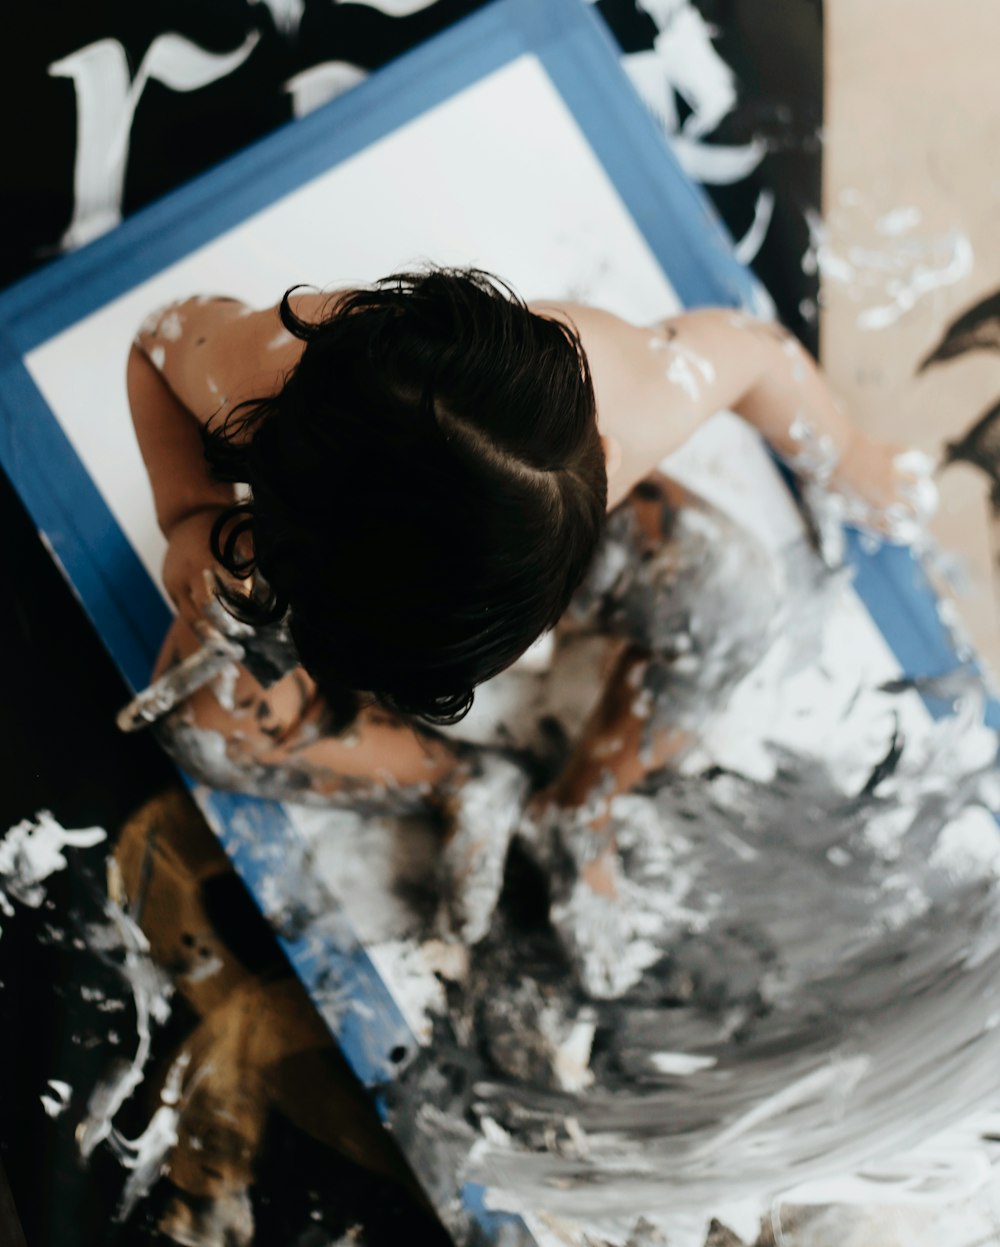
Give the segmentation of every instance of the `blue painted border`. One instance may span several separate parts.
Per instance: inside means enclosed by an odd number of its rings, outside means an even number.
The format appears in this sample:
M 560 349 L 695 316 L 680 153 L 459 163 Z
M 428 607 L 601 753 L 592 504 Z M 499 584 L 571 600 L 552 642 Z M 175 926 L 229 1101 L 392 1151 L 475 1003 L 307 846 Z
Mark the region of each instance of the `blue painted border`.
M 269 921 L 285 953 L 344 1052 L 357 1078 L 372 1089 L 393 1081 L 400 1064 L 389 1055 L 400 1048 L 403 1061 L 416 1053 L 417 1041 L 403 1015 L 347 921 L 331 906 L 325 894 L 312 898 L 301 893 L 313 875 L 310 850 L 279 803 L 189 785 L 194 796 L 261 911 Z M 308 911 L 311 917 L 307 933 L 296 928 L 296 913 Z

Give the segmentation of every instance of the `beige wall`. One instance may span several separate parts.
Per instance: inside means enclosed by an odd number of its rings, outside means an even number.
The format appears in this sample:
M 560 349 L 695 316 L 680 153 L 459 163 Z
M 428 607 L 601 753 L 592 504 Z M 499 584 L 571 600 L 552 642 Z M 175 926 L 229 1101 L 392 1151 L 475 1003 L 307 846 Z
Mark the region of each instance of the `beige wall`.
M 916 376 L 918 361 L 937 343 L 947 323 L 972 303 L 1000 288 L 1000 4 L 979 0 L 826 0 L 826 122 L 824 180 L 825 233 L 816 237 L 822 281 L 821 359 L 835 386 L 870 432 L 939 453 L 943 443 L 964 433 L 982 411 L 1000 399 L 1000 353 L 967 355 Z M 974 644 L 995 673 L 1000 673 L 1000 598 L 991 568 L 994 538 L 985 475 L 959 464 L 942 475 L 942 512 L 935 531 L 946 548 L 961 551 L 972 582 L 957 600 Z M 893 319 L 900 295 L 924 287 L 910 310 Z M 891 320 L 884 328 L 864 326 Z

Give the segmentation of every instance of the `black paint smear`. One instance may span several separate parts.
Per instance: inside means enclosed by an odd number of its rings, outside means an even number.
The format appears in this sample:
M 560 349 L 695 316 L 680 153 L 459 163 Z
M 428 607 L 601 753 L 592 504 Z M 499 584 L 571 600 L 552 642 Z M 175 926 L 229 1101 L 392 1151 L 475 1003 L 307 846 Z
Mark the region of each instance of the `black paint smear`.
M 945 449 L 945 463 L 965 462 L 980 469 L 990 477 L 993 488 L 992 499 L 995 508 L 1000 502 L 1000 400 L 978 417 L 976 421 L 959 440 L 947 443 Z
M 1000 352 L 1000 291 L 996 291 L 960 313 L 947 327 L 939 342 L 921 361 L 917 370 L 918 374 L 947 362 L 978 351 Z M 990 503 L 994 518 L 1000 517 L 1000 400 L 979 415 L 965 433 L 956 440 L 947 442 L 944 449 L 944 467 L 956 462 L 964 462 L 984 472 L 991 482 Z
M 873 796 L 880 784 L 893 775 L 903 754 L 904 744 L 904 739 L 900 730 L 898 716 L 894 716 L 894 728 L 892 737 L 885 756 L 876 764 L 861 791 L 860 796 L 865 797 Z
M 1000 351 L 1000 290 L 975 304 L 957 317 L 949 324 L 940 342 L 924 357 L 918 368 L 919 372 L 964 354 L 978 350 Z

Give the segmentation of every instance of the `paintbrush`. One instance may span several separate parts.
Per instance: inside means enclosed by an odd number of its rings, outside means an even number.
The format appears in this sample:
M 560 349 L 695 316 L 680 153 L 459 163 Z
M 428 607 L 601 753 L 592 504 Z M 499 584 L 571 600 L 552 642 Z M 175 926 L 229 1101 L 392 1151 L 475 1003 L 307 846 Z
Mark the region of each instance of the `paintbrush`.
M 270 687 L 296 666 L 298 662 L 285 621 L 255 626 L 243 622 L 227 611 L 217 597 L 213 596 L 205 608 L 205 619 L 199 628 L 202 646 L 137 695 L 119 712 L 116 721 L 120 731 L 131 732 L 140 730 L 158 721 L 203 686 L 222 674 L 234 664 L 241 664 L 264 689 Z

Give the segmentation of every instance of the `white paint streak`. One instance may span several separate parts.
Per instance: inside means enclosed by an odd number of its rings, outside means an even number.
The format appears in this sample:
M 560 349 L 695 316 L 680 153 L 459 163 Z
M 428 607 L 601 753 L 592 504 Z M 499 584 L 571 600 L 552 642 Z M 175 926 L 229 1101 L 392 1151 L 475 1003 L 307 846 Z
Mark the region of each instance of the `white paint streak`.
M 874 225 L 879 241 L 875 246 L 853 245 L 843 254 L 834 249 L 827 226 L 815 212 L 807 211 L 806 218 L 810 233 L 810 244 L 802 260 L 802 270 L 808 274 L 819 272 L 824 279 L 851 287 L 851 298 L 879 300 L 876 304 L 858 313 L 856 323 L 864 330 L 885 329 L 896 323 L 925 296 L 937 289 L 960 282 L 972 271 L 973 251 L 969 238 L 956 228 L 941 235 L 924 238 L 906 235 L 919 218 L 914 216 L 915 209 L 903 208 L 885 215 Z
M 98 826 L 74 831 L 64 829 L 49 811 L 40 811 L 33 820 L 26 819 L 12 827 L 0 841 L 0 909 L 9 918 L 14 912 L 10 897 L 31 908 L 38 908 L 46 898 L 45 882 L 52 874 L 65 868 L 67 864 L 63 849 L 92 847 L 106 840 L 106 832 Z
M 213 956 L 199 960 L 193 968 L 183 976 L 190 983 L 199 983 L 222 969 L 224 964 L 218 956 Z
M 52 1095 L 41 1094 L 40 1100 L 47 1115 L 51 1118 L 56 1118 L 66 1111 L 70 1104 L 72 1089 L 69 1083 L 54 1079 L 48 1079 L 47 1086 Z
M 782 1090 L 760 1102 L 721 1131 L 707 1146 L 706 1152 L 718 1153 L 765 1122 L 783 1117 L 798 1107 L 819 1100 L 830 1100 L 830 1111 L 835 1111 L 835 1104 L 843 1102 L 868 1071 L 870 1061 L 865 1055 L 848 1058 L 835 1059 L 792 1083 Z
M 713 1067 L 717 1064 L 716 1058 L 711 1056 L 673 1052 L 660 1052 L 651 1055 L 650 1060 L 656 1070 L 662 1074 L 680 1077 L 686 1077 Z
M 765 240 L 773 215 L 775 196 L 771 190 L 765 188 L 758 193 L 753 221 L 744 236 L 735 243 L 734 251 L 737 261 L 749 266 L 757 256 Z
M 502 885 L 504 867 L 511 838 L 522 816 L 529 781 L 524 771 L 507 758 L 486 755 L 479 761 L 477 773 L 461 783 L 453 798 L 452 831 L 441 858 L 442 888 L 446 899 L 447 919 L 467 944 L 475 944 L 488 933 Z
M 311 66 L 290 78 L 284 85 L 284 90 L 291 96 L 294 117 L 302 117 L 362 82 L 367 76 L 367 71 L 361 67 L 346 61 L 334 60 Z
M 665 373 L 667 380 L 682 389 L 688 397 L 695 401 L 699 399 L 701 391 L 696 377 L 687 360 L 679 356 L 671 361 Z
M 365 7 L 377 10 L 391 17 L 406 17 L 430 7 L 434 0 L 366 0 Z M 350 0 L 334 0 L 335 3 L 341 3 L 350 2 Z
M 169 341 L 175 342 L 181 338 L 183 333 L 183 316 L 175 309 L 166 313 L 160 321 L 157 332 Z
M 870 330 L 886 328 L 895 323 L 914 307 L 920 298 L 936 289 L 957 283 L 972 271 L 973 249 L 968 236 L 953 230 L 932 251 L 932 256 L 940 256 L 939 262 L 916 263 L 908 276 L 891 281 L 886 288 L 892 302 L 864 311 L 856 319 L 860 328 Z
M 146 84 L 152 79 L 174 91 L 194 91 L 232 73 L 248 58 L 260 37 L 252 30 L 235 50 L 221 54 L 207 51 L 178 33 L 164 33 L 153 39 L 131 81 L 127 54 L 119 40 L 105 37 L 49 64 L 48 75 L 72 80 L 76 98 L 76 149 L 74 169 L 74 203 L 72 219 L 59 244 L 66 251 L 90 241 L 119 223 L 133 117 Z
M 697 402 L 701 396 L 702 383 L 710 384 L 715 380 L 716 374 L 714 366 L 710 361 L 683 343 L 660 332 L 650 338 L 648 344 L 650 350 L 668 352 L 672 357 L 664 373 L 668 381 L 682 389 L 688 397 Z
M 566 1037 L 560 1040 L 549 1039 L 554 1048 L 553 1072 L 561 1089 L 570 1093 L 580 1093 L 593 1084 L 594 1076 L 589 1066 L 594 1036 L 596 1032 L 596 1019 L 590 1011 L 584 1010 L 572 1024 Z
M 165 362 L 165 348 L 161 345 L 156 345 L 149 351 L 149 357 L 154 366 L 159 370 L 163 369 Z
M 132 991 L 136 1013 L 137 1045 L 132 1060 L 96 1086 L 90 1097 L 87 1114 L 77 1128 L 76 1139 L 82 1156 L 85 1160 L 103 1140 L 108 1140 L 120 1159 L 128 1154 L 128 1145 L 114 1128 L 113 1119 L 123 1105 L 141 1083 L 152 1043 L 152 1024 L 165 1022 L 170 1013 L 169 999 L 173 989 L 167 976 L 149 957 L 149 942 L 139 927 L 114 900 L 109 899 L 104 907 L 109 927 L 91 931 L 90 945 L 111 950 L 124 949 L 124 961 L 121 970 Z M 109 891 L 120 896 L 125 893 L 115 859 L 109 859 Z
M 408 940 L 391 940 L 368 947 L 368 954 L 380 975 L 391 987 L 395 999 L 410 1029 L 420 1044 L 429 1044 L 432 1034 L 433 1016 L 445 1014 L 446 1002 L 442 983 L 430 969 L 421 947 Z
M 252 4 L 264 3 L 270 12 L 276 28 L 279 33 L 286 36 L 295 35 L 298 31 L 305 8 L 304 0 L 249 0 Z

